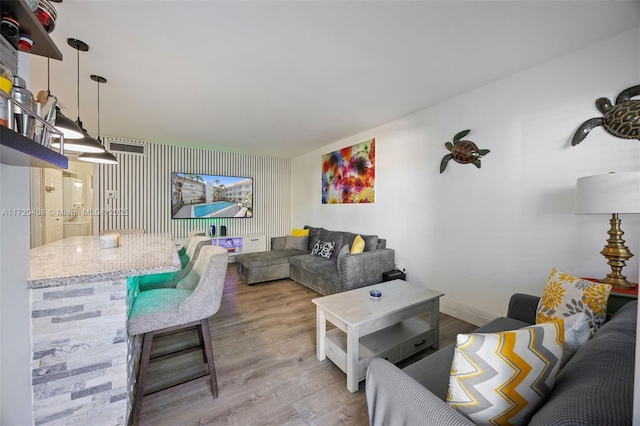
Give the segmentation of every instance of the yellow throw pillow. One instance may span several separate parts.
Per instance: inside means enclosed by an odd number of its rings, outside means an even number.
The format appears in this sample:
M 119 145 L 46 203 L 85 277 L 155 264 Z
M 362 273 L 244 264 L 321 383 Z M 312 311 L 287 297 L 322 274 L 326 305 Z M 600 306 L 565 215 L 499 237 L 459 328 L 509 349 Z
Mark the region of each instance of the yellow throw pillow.
M 585 313 L 591 329 L 593 333 L 606 321 L 607 303 L 612 285 L 588 281 L 565 273 L 553 267 L 536 311 L 536 323 L 540 324 L 555 319 L 564 319 L 581 312 Z
M 490 425 L 526 425 L 544 398 L 553 388 L 563 352 L 564 340 L 564 330 L 563 321 L 554 321 L 507 332 L 476 334 L 459 334 L 452 364 L 447 401 L 453 408 L 477 424 Z
M 293 229 L 292 232 L 291 236 L 308 236 L 310 230 L 308 229 Z
M 365 242 L 363 238 L 359 235 L 357 235 L 354 240 L 350 251 L 351 254 L 355 254 L 362 253 L 364 250 L 365 246 Z

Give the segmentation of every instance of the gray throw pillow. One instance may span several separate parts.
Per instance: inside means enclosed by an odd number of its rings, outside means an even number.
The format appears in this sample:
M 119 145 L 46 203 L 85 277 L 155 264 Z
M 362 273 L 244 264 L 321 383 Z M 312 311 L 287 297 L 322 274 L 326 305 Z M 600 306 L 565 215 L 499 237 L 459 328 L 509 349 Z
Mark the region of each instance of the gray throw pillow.
M 307 251 L 308 240 L 308 236 L 286 236 L 284 250 L 293 249 Z
M 347 244 L 345 244 L 340 250 L 338 253 L 337 258 L 337 265 L 339 264 L 343 256 L 350 253 L 350 246 Z

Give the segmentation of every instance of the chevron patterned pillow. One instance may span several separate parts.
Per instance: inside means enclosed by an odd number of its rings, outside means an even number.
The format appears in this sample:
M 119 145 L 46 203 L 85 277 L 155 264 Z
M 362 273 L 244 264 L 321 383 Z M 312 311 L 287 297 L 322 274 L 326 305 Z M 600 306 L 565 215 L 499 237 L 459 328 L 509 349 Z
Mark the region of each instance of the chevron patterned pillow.
M 496 333 L 476 334 L 459 334 L 452 364 L 447 402 L 455 409 L 475 423 L 485 425 L 525 425 L 541 405 L 543 399 L 553 388 L 563 353 L 564 339 L 564 328 L 562 320 L 558 320 L 517 330 Z

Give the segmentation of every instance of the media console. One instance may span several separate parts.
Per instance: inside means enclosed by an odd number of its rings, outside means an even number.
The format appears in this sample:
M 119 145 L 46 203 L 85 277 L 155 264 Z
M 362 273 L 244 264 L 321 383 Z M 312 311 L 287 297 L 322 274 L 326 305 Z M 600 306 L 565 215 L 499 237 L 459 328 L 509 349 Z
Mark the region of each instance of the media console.
M 212 244 L 225 248 L 229 253 L 229 262 L 235 262 L 235 255 L 249 253 L 265 251 L 266 249 L 266 235 L 247 235 L 245 236 L 216 236 L 212 237 Z

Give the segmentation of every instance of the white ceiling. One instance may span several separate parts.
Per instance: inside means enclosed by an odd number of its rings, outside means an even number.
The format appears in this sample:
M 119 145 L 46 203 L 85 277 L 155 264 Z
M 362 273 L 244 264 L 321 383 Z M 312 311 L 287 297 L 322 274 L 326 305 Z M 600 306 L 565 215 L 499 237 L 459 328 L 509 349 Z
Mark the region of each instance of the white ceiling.
M 64 61 L 51 61 L 51 92 L 57 96 L 66 116 L 76 118 L 76 51 L 65 42 L 68 37 L 78 38 L 91 46 L 89 51 L 80 53 L 80 116 L 90 134 L 97 136 L 97 84 L 88 77 L 97 73 L 109 81 L 100 87 L 100 135 L 178 145 L 209 146 L 219 149 L 290 158 L 382 124 L 608 38 L 640 25 L 640 2 L 604 1 L 417 1 L 413 2 L 325 1 L 266 2 L 226 1 L 66 1 L 55 4 L 59 15 L 56 29 L 51 35 L 64 56 Z M 46 89 L 46 58 L 31 57 L 31 92 Z M 524 96 L 536 88 L 524 87 L 512 96 Z

